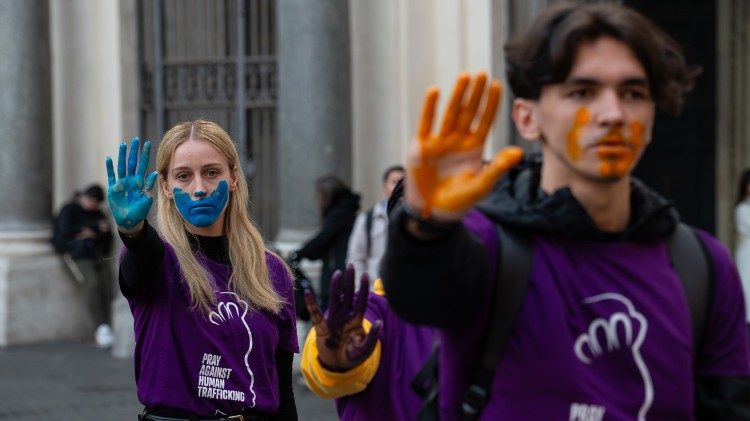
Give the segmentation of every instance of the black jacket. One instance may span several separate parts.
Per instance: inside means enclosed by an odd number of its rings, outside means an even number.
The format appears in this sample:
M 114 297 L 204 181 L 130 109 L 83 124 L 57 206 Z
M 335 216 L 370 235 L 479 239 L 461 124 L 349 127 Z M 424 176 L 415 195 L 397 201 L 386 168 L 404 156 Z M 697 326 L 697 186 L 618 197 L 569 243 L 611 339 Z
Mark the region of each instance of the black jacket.
M 90 211 L 83 209 L 77 201 L 73 201 L 62 207 L 54 223 L 53 243 L 58 252 L 68 253 L 74 258 L 99 258 L 105 256 L 110 252 L 113 238 L 112 229 L 108 222 L 106 217 L 100 210 Z M 95 238 L 77 239 L 76 236 L 85 228 L 89 228 L 95 232 Z M 110 229 L 102 231 L 99 226 L 100 221 L 104 221 Z
M 305 258 L 312 260 L 323 260 L 323 265 L 321 277 L 323 288 L 320 296 L 327 296 L 328 283 L 336 269 L 345 269 L 348 240 L 359 209 L 360 196 L 347 190 L 332 199 L 330 204 L 323 214 L 323 221 L 321 230 L 312 238 L 307 241 L 296 253 L 296 259 Z
M 403 227 L 407 217 L 400 204 L 392 204 L 394 208 L 390 219 L 388 247 L 381 268 L 389 302 L 396 312 L 410 322 L 440 326 L 446 328 L 460 328 L 472 319 L 487 293 L 485 283 L 471 281 L 486 278 L 487 264 L 481 243 L 476 239 L 459 223 L 438 227 L 439 237 L 432 241 L 420 241 L 409 235 Z M 561 189 L 549 195 L 539 189 L 541 159 L 533 154 L 520 165 L 509 172 L 476 207 L 492 220 L 522 232 L 573 238 L 595 242 L 644 241 L 670 236 L 680 219 L 672 204 L 634 178 L 631 187 L 631 217 L 625 231 L 614 234 L 601 232 L 567 188 Z M 750 419 L 750 380 L 745 377 L 696 378 L 696 414 L 699 419 Z

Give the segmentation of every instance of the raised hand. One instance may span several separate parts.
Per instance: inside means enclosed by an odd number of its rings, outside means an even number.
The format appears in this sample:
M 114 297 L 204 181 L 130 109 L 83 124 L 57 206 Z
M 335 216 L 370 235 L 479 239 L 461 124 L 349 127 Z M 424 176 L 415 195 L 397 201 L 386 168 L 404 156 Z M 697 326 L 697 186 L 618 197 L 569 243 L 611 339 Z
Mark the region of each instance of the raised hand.
M 124 142 L 120 144 L 119 150 L 117 178 L 115 177 L 112 159 L 107 156 L 106 164 L 108 179 L 108 200 L 114 218 L 118 226 L 130 231 L 146 218 L 154 199 L 145 193 L 153 190 L 157 175 L 155 171 L 146 177 L 151 147 L 151 143 L 147 140 L 143 146 L 139 163 L 138 155 L 140 141 L 136 138 L 132 138 L 130 154 L 126 165 L 127 146 Z
M 316 343 L 318 350 L 318 357 L 323 367 L 331 371 L 346 371 L 362 363 L 372 352 L 376 346 L 382 321 L 378 320 L 373 323 L 369 333 L 365 332 L 362 324 L 366 307 L 369 290 L 369 282 L 367 274 L 362 274 L 358 294 L 354 293 L 354 283 L 355 271 L 352 265 L 348 265 L 343 274 L 339 269 L 334 273 L 329 291 L 329 299 L 328 314 L 324 317 L 316 303 L 314 295 L 309 289 L 305 290 L 305 303 L 316 331 Z
M 486 74 L 481 71 L 474 79 L 467 95 L 470 78 L 467 74 L 461 74 L 457 80 L 449 103 L 444 115 L 439 132 L 433 133 L 432 128 L 439 91 L 434 87 L 427 90 L 415 141 L 412 145 L 407 160 L 408 175 L 405 180 L 405 198 L 406 204 L 426 218 L 433 216 L 443 221 L 456 221 L 491 189 L 496 180 L 522 159 L 522 150 L 518 147 L 507 147 L 501 150 L 486 167 L 482 168 L 482 154 L 485 140 L 495 116 L 502 89 L 498 80 L 492 80 L 485 96 Z M 483 96 L 486 100 L 480 119 L 472 130 L 472 126 Z

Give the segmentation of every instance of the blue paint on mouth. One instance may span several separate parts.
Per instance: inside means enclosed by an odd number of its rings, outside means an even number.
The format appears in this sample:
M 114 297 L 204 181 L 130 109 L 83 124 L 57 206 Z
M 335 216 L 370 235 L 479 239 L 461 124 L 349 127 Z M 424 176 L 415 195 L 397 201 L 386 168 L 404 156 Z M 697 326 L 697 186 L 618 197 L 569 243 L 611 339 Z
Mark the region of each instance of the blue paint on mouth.
M 196 200 L 192 200 L 189 194 L 176 187 L 173 189 L 175 205 L 182 216 L 187 222 L 196 227 L 203 228 L 208 227 L 214 224 L 224 210 L 228 202 L 229 194 L 229 188 L 226 180 L 221 180 L 214 191 L 206 197 L 200 198 Z

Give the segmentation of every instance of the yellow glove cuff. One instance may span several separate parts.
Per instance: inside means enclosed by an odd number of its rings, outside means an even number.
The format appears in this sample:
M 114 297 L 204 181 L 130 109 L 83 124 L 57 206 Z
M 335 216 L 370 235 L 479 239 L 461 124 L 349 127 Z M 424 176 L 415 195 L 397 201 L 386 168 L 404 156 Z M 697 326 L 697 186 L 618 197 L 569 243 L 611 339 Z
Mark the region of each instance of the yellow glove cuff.
M 315 328 L 312 328 L 306 338 L 301 357 L 301 371 L 309 387 L 315 394 L 324 399 L 332 399 L 357 393 L 365 389 L 377 371 L 381 355 L 381 345 L 379 340 L 370 356 L 357 366 L 345 372 L 333 372 L 325 369 L 318 360 L 318 352 L 316 340 Z M 364 331 L 369 333 L 372 323 L 364 318 L 363 325 Z

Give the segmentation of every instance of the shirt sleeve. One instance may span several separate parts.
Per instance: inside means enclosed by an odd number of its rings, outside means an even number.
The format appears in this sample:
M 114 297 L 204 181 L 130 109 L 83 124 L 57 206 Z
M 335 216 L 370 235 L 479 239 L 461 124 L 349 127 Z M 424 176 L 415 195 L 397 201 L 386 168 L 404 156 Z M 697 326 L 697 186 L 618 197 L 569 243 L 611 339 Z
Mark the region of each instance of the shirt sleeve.
M 165 246 L 158 234 L 145 220 L 144 226 L 140 233 L 134 237 L 129 237 L 119 233 L 125 247 L 120 260 L 119 281 L 120 289 L 125 297 L 132 297 L 148 290 L 153 285 L 157 274 L 162 267 Z
M 471 321 L 486 300 L 489 277 L 493 273 L 496 262 L 497 235 L 491 222 L 477 211 L 470 212 L 462 223 L 452 224 L 440 238 L 433 240 L 420 240 L 410 235 L 404 226 L 407 216 L 400 204 L 396 206 L 389 220 L 388 244 L 381 265 L 381 273 L 389 303 L 394 311 L 407 322 L 444 328 L 459 327 Z
M 70 240 L 80 231 L 80 226 L 74 222 L 73 208 L 71 204 L 67 204 L 61 209 L 56 222 L 58 227 L 60 238 L 63 242 Z
M 296 325 L 296 314 L 294 296 L 294 283 L 289 270 L 285 263 L 277 256 L 273 253 L 267 252 L 266 257 L 269 270 L 269 275 L 272 279 L 274 287 L 284 302 L 277 316 L 279 335 L 278 349 L 284 350 L 293 353 L 299 353 L 299 348 Z
M 750 353 L 748 349 L 748 341 L 744 299 L 739 276 L 727 249 L 716 239 L 704 232 L 698 231 L 713 261 L 714 279 L 713 297 L 709 309 L 704 336 L 696 364 L 696 375 L 701 376 L 750 376 Z
M 347 251 L 347 262 L 350 263 L 354 266 L 357 278 L 364 272 L 367 271 L 367 262 L 368 258 L 367 243 L 367 238 L 369 234 L 366 231 L 366 213 L 360 213 L 357 217 L 352 231 L 349 240 Z
M 281 350 L 277 350 L 275 356 L 275 360 L 279 385 L 279 408 L 278 412 L 270 416 L 271 421 L 296 421 L 298 418 L 293 387 L 293 377 L 292 373 L 293 357 L 293 353 Z

